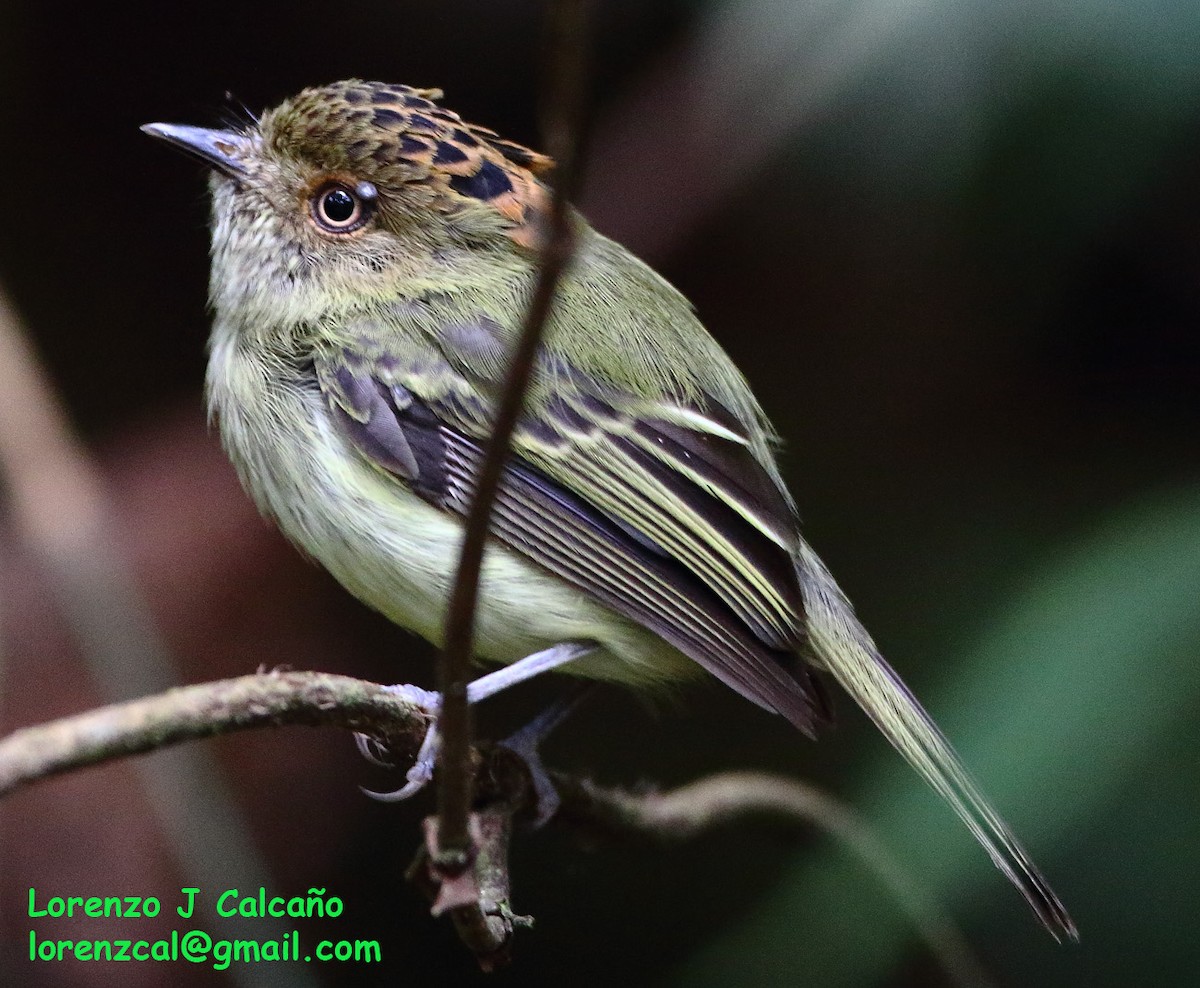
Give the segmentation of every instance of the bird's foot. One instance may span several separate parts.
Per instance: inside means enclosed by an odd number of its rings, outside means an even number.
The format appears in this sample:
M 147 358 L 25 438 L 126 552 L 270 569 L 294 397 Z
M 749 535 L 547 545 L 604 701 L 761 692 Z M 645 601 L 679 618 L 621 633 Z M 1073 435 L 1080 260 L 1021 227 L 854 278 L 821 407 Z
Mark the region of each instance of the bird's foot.
M 417 793 L 431 780 L 441 744 L 437 721 L 441 706 L 441 694 L 408 684 L 384 687 L 425 712 L 429 725 L 415 762 L 406 774 L 406 784 L 395 791 L 384 793 L 363 789 L 364 793 L 377 800 L 390 802 L 404 800 Z M 565 642 L 526 657 L 514 663 L 482 676 L 468 684 L 467 695 L 469 703 L 473 704 L 517 683 L 586 655 L 594 647 L 589 643 Z M 359 750 L 370 762 L 386 767 L 393 767 L 389 754 L 377 740 L 358 733 L 356 740 Z M 530 731 L 545 720 L 547 726 L 542 727 L 537 740 L 546 735 L 576 705 L 574 700 L 564 707 L 557 704 L 525 728 Z M 530 756 L 520 753 L 527 763 L 538 787 L 533 760 L 537 759 L 535 739 L 529 748 Z M 543 767 L 539 768 L 544 784 L 553 789 Z M 552 807 L 545 819 L 554 813 Z
M 360 787 L 367 796 L 382 802 L 395 802 L 404 800 L 416 794 L 432 779 L 434 768 L 441 745 L 441 738 L 437 723 L 441 702 L 441 694 L 408 684 L 399 684 L 384 688 L 412 703 L 425 713 L 428 720 L 427 730 L 413 765 L 407 771 L 405 785 L 391 792 L 380 792 Z M 375 739 L 363 734 L 356 734 L 355 739 L 360 753 L 371 762 L 382 767 L 393 767 L 389 752 Z
M 550 778 L 540 754 L 540 745 L 546 738 L 580 703 L 593 684 L 585 683 L 577 686 L 570 694 L 557 701 L 527 724 L 502 741 L 498 742 L 498 746 L 512 753 L 525 765 L 535 797 L 533 827 L 537 829 L 545 825 L 558 811 L 561 801 L 556 787 Z

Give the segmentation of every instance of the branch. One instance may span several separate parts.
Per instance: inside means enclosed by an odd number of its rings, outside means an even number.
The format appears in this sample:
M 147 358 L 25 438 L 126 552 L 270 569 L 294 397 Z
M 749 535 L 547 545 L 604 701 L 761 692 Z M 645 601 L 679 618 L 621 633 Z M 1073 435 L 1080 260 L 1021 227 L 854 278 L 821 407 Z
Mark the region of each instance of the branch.
M 551 212 L 544 235 L 537 280 L 521 334 L 507 370 L 501 398 L 486 447 L 466 523 L 460 559 L 447 611 L 439 677 L 442 703 L 438 726 L 443 740 L 438 762 L 438 850 L 434 865 L 446 875 L 460 874 L 469 866 L 473 851 L 467 824 L 471 801 L 471 775 L 469 768 L 471 729 L 467 690 L 473 656 L 474 622 L 481 568 L 491 514 L 515 425 L 520 415 L 557 285 L 573 254 L 568 201 L 574 190 L 576 146 L 575 141 L 583 104 L 585 0 L 552 0 L 548 11 L 551 35 L 546 136 L 547 148 L 556 161 Z
M 345 676 L 311 672 L 262 673 L 186 687 L 17 731 L 0 741 L 0 797 L 52 775 L 188 741 L 242 730 L 289 725 L 338 727 L 370 735 L 400 756 L 414 757 L 429 725 L 424 710 L 385 687 Z M 955 985 L 984 987 L 989 981 L 958 931 L 848 807 L 811 786 L 784 777 L 750 772 L 717 774 L 666 793 L 632 793 L 559 772 L 550 772 L 563 802 L 556 821 L 584 833 L 620 839 L 686 840 L 714 828 L 757 817 L 792 827 L 811 826 L 832 836 L 882 880 Z M 476 854 L 473 867 L 449 878 L 436 867 L 437 820 L 426 820 L 426 840 L 408 875 L 434 902 L 434 914 L 449 913 L 462 939 L 487 971 L 507 962 L 513 928 L 532 922 L 509 909 L 508 849 L 513 820 L 531 809 L 535 798 L 526 762 L 502 747 L 469 751 L 470 772 L 486 805 L 469 818 Z
M 512 812 L 503 801 L 500 808 L 472 814 L 470 818 L 471 836 L 476 852 L 474 867 L 451 878 L 441 875 L 434 863 L 437 845 L 437 818 L 431 817 L 425 819 L 425 840 L 405 876 L 433 902 L 432 912 L 436 916 L 448 913 L 462 942 L 471 950 L 483 970 L 490 972 L 508 964 L 511 959 L 512 936 L 515 926 L 532 926 L 532 918 L 515 914 L 509 906 L 510 888 L 508 853 L 512 830 Z
M 706 831 L 755 817 L 791 828 L 812 826 L 835 839 L 870 872 L 882 881 L 954 985 L 984 988 L 992 983 L 959 930 L 932 901 L 928 893 L 901 867 L 862 819 L 845 804 L 817 788 L 786 777 L 750 771 L 716 774 L 665 793 L 635 793 L 604 787 L 560 773 L 551 773 L 562 800 L 558 819 L 594 833 L 668 841 L 691 839 Z
M 178 743 L 248 729 L 289 725 L 336 726 L 373 736 L 395 751 L 416 753 L 429 723 L 419 707 L 378 685 L 344 676 L 309 672 L 282 672 L 257 674 L 174 689 L 154 696 L 98 708 L 83 714 L 18 730 L 0 741 L 0 797 L 49 776 L 135 754 L 146 753 Z

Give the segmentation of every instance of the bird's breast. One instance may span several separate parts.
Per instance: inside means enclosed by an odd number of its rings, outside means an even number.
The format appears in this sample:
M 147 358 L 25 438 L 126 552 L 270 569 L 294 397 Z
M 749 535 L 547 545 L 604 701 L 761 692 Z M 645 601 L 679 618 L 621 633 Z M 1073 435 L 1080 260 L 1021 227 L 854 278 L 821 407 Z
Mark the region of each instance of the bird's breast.
M 442 640 L 445 610 L 457 566 L 463 533 L 462 520 L 424 501 L 399 479 L 368 463 L 335 426 L 324 394 L 302 362 L 287 366 L 241 347 L 231 335 L 226 343 L 215 333 L 207 381 L 209 411 L 218 422 L 223 443 L 248 493 L 289 539 L 330 571 L 351 593 L 398 624 L 437 644 Z M 597 678 L 647 683 L 693 676 L 699 669 L 656 636 L 590 598 L 512 550 L 493 542 L 486 552 L 476 623 L 477 654 L 483 658 L 507 663 L 565 640 L 593 640 L 602 644 L 595 657 L 578 661 L 573 671 Z

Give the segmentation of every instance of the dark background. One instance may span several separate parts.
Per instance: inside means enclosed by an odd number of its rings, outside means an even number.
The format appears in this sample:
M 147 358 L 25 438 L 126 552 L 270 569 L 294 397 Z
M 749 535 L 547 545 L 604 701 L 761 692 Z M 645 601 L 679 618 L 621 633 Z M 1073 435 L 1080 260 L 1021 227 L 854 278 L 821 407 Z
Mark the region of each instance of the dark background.
M 816 781 L 850 801 L 955 918 L 997 983 L 1017 985 L 1185 984 L 1197 969 L 1200 653 L 1200 184 L 1200 9 L 1190 3 L 640 3 L 600 3 L 585 213 L 679 285 L 752 381 L 787 444 L 783 463 L 807 529 L 885 651 L 933 711 L 1071 908 L 1084 940 L 1056 948 L 955 821 L 841 696 L 839 728 L 814 746 L 724 689 L 699 689 L 656 711 L 613 689 L 594 702 L 550 742 L 549 761 L 612 783 L 673 785 L 721 768 L 764 767 Z M 219 122 L 227 89 L 256 111 L 306 86 L 354 75 L 446 89 L 446 106 L 536 147 L 541 7 L 523 2 L 53 5 L 18 0 L 0 8 L 0 190 L 8 230 L 0 239 L 0 278 L 114 495 L 124 550 L 187 683 L 280 664 L 431 684 L 431 651 L 365 611 L 256 518 L 203 421 L 207 211 L 201 170 L 138 134 L 145 121 Z M 747 825 L 678 846 L 582 848 L 554 828 L 518 841 L 513 905 L 539 920 L 496 985 L 580 983 L 934 985 L 943 977 L 880 882 L 819 833 L 799 842 Z M 474 982 L 473 961 L 401 880 L 429 800 L 389 807 L 364 800 L 355 787 L 396 784 L 360 761 L 345 736 L 299 729 L 211 741 L 275 889 L 288 896 L 323 886 L 347 902 L 341 921 L 301 925 L 302 936 L 379 937 L 385 965 L 307 968 L 317 985 Z M 6 981 L 50 985 L 227 983 L 207 968 L 29 963 L 26 893 L 175 895 L 192 877 L 126 763 L 55 780 L 8 800 L 0 814 L 0 925 Z M 111 697 L 88 669 L 36 555 L 9 525 L 3 539 L 4 723 L 7 729 L 92 707 Z M 482 712 L 485 730 L 507 732 L 554 690 L 535 683 Z M 156 935 L 166 924 L 41 923 L 44 936 Z M 223 846 L 198 842 L 224 888 L 248 882 Z M 287 985 L 299 974 L 283 966 L 249 973 Z

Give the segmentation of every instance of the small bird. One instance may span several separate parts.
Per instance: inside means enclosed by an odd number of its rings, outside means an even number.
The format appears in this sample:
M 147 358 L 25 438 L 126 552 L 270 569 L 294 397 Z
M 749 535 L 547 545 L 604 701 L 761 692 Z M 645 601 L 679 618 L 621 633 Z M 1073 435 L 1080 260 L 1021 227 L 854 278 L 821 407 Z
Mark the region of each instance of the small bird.
M 193 155 L 212 169 L 211 307 L 214 313 L 206 386 L 209 411 L 248 493 L 294 543 L 326 567 L 351 593 L 398 624 L 439 644 L 472 491 L 510 357 L 533 292 L 552 197 L 543 179 L 554 162 L 442 107 L 438 90 L 352 80 L 307 90 L 232 130 L 151 123 L 142 130 Z M 831 717 L 818 670 L 837 680 L 923 778 L 948 802 L 1056 938 L 1078 936 L 1065 908 L 967 772 L 945 737 L 884 659 L 825 566 L 799 534 L 796 510 L 775 463 L 773 431 L 743 376 L 704 328 L 687 300 L 652 269 L 572 213 L 574 256 L 559 285 L 495 507 L 476 616 L 476 658 L 503 664 L 488 692 L 552 667 L 583 677 L 650 689 L 708 674 L 812 736 Z

